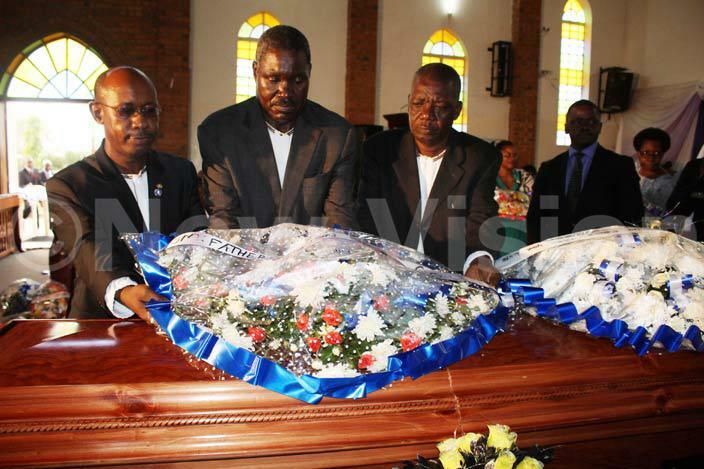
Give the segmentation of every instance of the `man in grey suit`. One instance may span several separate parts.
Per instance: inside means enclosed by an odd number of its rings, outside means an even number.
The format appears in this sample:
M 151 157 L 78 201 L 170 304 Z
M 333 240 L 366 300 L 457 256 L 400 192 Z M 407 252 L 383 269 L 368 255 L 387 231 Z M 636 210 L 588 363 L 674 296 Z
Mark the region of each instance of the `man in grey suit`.
M 203 164 L 206 208 L 211 216 L 211 228 L 266 227 L 283 222 L 331 226 L 356 227 L 353 193 L 356 141 L 353 127 L 340 116 L 307 99 L 311 66 L 310 48 L 306 37 L 294 27 L 280 25 L 267 30 L 258 42 L 253 72 L 256 83 L 256 97 L 213 113 L 198 127 L 198 137 Z

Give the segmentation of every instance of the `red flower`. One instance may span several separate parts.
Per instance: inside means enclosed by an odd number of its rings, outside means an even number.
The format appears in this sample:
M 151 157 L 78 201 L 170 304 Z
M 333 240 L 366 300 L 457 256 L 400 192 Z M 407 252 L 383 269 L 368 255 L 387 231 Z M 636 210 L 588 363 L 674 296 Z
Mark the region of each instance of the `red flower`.
M 458 304 L 468 304 L 468 300 L 464 297 L 455 297 L 455 302 Z
M 419 346 L 422 341 L 422 338 L 412 332 L 407 332 L 401 336 L 400 341 L 403 351 L 407 351 L 412 350 Z
M 265 306 L 271 306 L 275 304 L 277 300 L 274 296 L 268 295 L 260 298 L 260 303 Z
M 307 314 L 303 313 L 298 316 L 296 323 L 297 328 L 301 331 L 304 331 L 308 329 L 309 325 L 309 318 Z
M 333 327 L 339 325 L 342 321 L 342 315 L 336 310 L 330 306 L 326 306 L 322 316 L 323 321 L 328 325 Z
M 335 331 L 331 331 L 325 335 L 324 339 L 327 344 L 334 345 L 338 345 L 342 343 L 342 336 L 339 332 Z
M 259 327 L 249 327 L 248 330 L 248 334 L 252 339 L 254 343 L 257 343 L 262 341 L 266 338 L 266 334 L 265 330 Z
M 362 369 L 366 369 L 370 366 L 375 362 L 375 359 L 371 353 L 366 352 L 361 355 L 358 361 L 358 368 L 364 370 Z
M 178 290 L 182 290 L 188 288 L 188 283 L 184 276 L 180 274 L 178 274 L 173 278 L 172 283 L 174 289 Z
M 381 295 L 373 299 L 373 306 L 376 310 L 381 311 L 386 311 L 388 308 L 390 303 L 388 297 L 385 295 Z
M 319 338 L 315 337 L 309 337 L 305 339 L 305 340 L 309 348 L 313 353 L 317 353 L 321 346 L 321 342 Z

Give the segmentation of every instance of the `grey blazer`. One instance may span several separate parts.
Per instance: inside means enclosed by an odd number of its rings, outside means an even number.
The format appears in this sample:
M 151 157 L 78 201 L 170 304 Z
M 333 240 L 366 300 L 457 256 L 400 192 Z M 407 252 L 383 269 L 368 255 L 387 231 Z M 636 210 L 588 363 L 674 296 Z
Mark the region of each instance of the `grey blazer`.
M 306 102 L 302 113 L 297 119 L 283 182 L 279 180 L 273 149 L 261 108 L 255 97 L 241 103 L 217 111 L 204 120 L 198 129 L 198 139 L 203 163 L 205 206 L 211 217 L 210 226 L 218 228 L 261 228 L 284 222 L 357 228 L 353 194 L 356 151 L 356 136 L 353 127 L 340 116 L 311 101 Z

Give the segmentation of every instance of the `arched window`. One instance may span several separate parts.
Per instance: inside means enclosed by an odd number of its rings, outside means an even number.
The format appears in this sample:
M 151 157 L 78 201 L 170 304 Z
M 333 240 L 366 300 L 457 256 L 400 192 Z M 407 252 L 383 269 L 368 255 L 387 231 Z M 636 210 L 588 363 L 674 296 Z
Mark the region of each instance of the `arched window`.
M 460 114 L 453 124 L 454 128 L 459 131 L 466 131 L 467 125 L 466 72 L 467 67 L 465 50 L 458 38 L 446 29 L 440 29 L 434 33 L 426 43 L 423 50 L 422 61 L 422 65 L 438 62 L 444 63 L 454 68 L 460 76 L 461 84 L 460 98 L 463 102 L 463 108 Z
M 252 73 L 252 64 L 255 59 L 258 38 L 268 29 L 281 23 L 268 12 L 260 12 L 250 17 L 242 25 L 238 33 L 236 63 L 236 104 L 248 99 L 256 94 L 256 85 Z
M 588 82 L 589 74 L 587 68 L 588 59 L 586 47 L 587 43 L 587 17 L 585 9 L 579 0 L 568 0 L 565 4 L 562 17 L 560 63 L 560 72 L 558 96 L 558 111 L 556 141 L 556 145 L 570 145 L 570 138 L 565 132 L 566 113 L 570 105 L 588 95 Z
M 5 124 L 6 128 L 7 159 L 3 176 L 3 189 L 12 192 L 38 190 L 43 181 L 26 188 L 19 178 L 19 172 L 32 162 L 35 171 L 41 172 L 48 161 L 53 173 L 94 152 L 101 143 L 103 136 L 102 128 L 92 120 L 87 104 L 94 96 L 93 90 L 97 77 L 108 68 L 99 53 L 78 38 L 64 33 L 56 33 L 34 42 L 18 54 L 0 79 L 0 98 L 3 102 L 6 114 Z

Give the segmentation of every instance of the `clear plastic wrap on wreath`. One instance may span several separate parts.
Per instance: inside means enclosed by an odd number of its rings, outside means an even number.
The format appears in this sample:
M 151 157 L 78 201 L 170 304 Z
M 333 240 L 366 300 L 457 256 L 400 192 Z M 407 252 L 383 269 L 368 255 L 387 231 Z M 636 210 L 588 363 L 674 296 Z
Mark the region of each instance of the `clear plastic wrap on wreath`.
M 497 261 L 497 266 L 506 277 L 529 279 L 532 285 L 544 289 L 545 297 L 556 299 L 558 304 L 572 302 L 580 313 L 592 306 L 599 308 L 602 318 L 608 321 L 624 320 L 632 330 L 642 325 L 651 335 L 663 324 L 683 335 L 692 325 L 704 330 L 704 245 L 667 231 L 621 227 L 610 227 L 554 238 L 522 249 Z M 576 322 L 570 326 L 577 329 L 584 329 L 584 323 Z
M 159 255 L 159 263 L 168 270 L 172 283 L 172 309 L 179 317 L 206 327 L 235 346 L 249 350 L 284 366 L 298 375 L 308 374 L 320 377 L 347 377 L 386 370 L 388 357 L 426 343 L 436 343 L 451 338 L 468 327 L 477 316 L 490 313 L 498 304 L 498 296 L 493 289 L 469 281 L 413 250 L 366 234 L 288 224 L 262 229 L 218 230 L 190 233 L 177 237 Z

